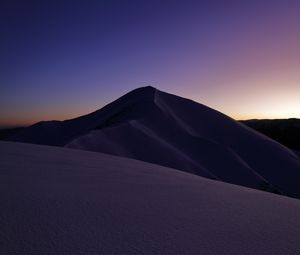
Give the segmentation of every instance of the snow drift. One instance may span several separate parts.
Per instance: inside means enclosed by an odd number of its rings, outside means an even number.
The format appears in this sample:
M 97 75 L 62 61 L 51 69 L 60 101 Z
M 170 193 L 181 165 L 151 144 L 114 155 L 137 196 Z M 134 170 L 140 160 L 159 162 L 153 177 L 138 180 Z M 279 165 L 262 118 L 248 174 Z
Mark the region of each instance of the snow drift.
M 257 254 L 289 255 L 300 254 L 300 204 L 299 200 L 211 180 L 176 170 L 135 160 L 98 153 L 54 147 L 6 142 L 0 142 L 0 151 L 2 158 L 0 162 L 0 205 L 0 244 L 1 254 L 25 255 L 64 254 L 107 254 L 216 254 L 230 255 L 235 254 Z
M 24 130 L 10 138 L 9 140 L 66 147 L 101 152 L 140 160 L 178 169 L 183 171 L 218 180 L 295 197 L 300 198 L 300 159 L 295 153 L 276 142 L 256 132 L 223 114 L 198 103 L 160 91 L 152 87 L 143 87 L 130 92 L 112 103 L 95 112 L 72 120 L 43 122 L 38 123 Z

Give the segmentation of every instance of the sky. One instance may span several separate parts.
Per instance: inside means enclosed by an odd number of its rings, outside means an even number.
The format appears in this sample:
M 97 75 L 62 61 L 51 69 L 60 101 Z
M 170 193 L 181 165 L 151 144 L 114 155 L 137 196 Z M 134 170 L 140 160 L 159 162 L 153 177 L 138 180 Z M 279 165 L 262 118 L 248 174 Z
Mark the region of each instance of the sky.
M 96 110 L 135 88 L 150 85 L 167 92 L 189 98 L 218 110 L 236 119 L 300 117 L 300 0 L 214 0 L 200 1 L 184 0 L 180 1 L 134 0 L 113 0 L 31 1 L 1 0 L 0 7 L 0 126 L 29 125 L 42 120 L 63 120 L 79 116 Z

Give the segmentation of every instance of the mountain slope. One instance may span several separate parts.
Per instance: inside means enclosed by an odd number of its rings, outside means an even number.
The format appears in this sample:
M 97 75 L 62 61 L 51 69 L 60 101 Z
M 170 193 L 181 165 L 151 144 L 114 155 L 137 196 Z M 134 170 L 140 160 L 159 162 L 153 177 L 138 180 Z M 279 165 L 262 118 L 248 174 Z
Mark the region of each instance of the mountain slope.
M 162 92 L 152 87 L 145 87 L 134 90 L 103 108 L 93 113 L 71 120 L 60 122 L 45 122 L 36 124 L 12 137 L 11 140 L 18 141 L 62 146 L 79 149 L 97 151 L 140 160 L 178 169 L 205 177 L 254 188 L 261 189 L 296 197 L 300 197 L 300 160 L 294 153 L 285 147 L 237 122 L 221 113 L 190 100 Z
M 84 255 L 103 254 L 175 254 L 223 254 L 292 255 L 300 253 L 300 204 L 299 200 L 215 181 L 172 169 L 139 161 L 97 153 L 45 146 L 5 142 L 0 142 L 0 152 L 2 156 L 0 163 L 0 205 L 0 240 L 1 254 L 25 255 L 60 254 Z

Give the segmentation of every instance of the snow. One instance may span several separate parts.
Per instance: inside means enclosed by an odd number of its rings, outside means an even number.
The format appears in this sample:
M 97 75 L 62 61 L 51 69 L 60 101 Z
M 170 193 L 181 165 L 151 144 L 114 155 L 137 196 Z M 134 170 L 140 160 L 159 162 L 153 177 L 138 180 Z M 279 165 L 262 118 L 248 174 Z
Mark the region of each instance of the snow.
M 271 191 L 294 197 L 300 198 L 300 160 L 294 152 L 274 141 L 254 131 L 223 114 L 198 103 L 160 91 L 152 87 L 145 87 L 134 90 L 96 112 L 71 120 L 60 122 L 43 122 L 28 128 L 11 138 L 10 140 L 42 144 L 63 146 L 77 149 L 94 151 L 136 159 L 169 167 L 202 176 L 244 186 Z
M 7 142 L 0 142 L 1 159 L 0 164 L 0 246 L 1 254 L 29 255 L 58 254 L 83 254 L 87 255 L 102 254 L 190 254 L 244 254 L 266 254 L 279 255 L 300 254 L 300 204 L 299 200 L 208 179 L 180 171 L 140 161 L 99 153 L 47 146 Z

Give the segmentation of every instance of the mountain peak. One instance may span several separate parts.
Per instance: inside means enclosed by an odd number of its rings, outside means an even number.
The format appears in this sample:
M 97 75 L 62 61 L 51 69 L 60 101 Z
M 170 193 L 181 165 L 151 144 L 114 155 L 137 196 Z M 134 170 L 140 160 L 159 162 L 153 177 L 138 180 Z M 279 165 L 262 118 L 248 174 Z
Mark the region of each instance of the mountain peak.
M 148 94 L 153 94 L 156 90 L 157 92 L 157 88 L 154 87 L 149 85 L 150 86 L 137 87 L 139 88 L 134 89 L 127 94 L 133 93 L 137 93 L 146 94 L 150 93 Z
M 132 90 L 127 93 L 118 99 L 114 102 L 113 103 L 117 102 L 119 103 L 123 103 L 127 104 L 130 101 L 142 100 L 142 101 L 146 100 L 148 101 L 152 101 L 155 95 L 155 92 L 158 91 L 155 87 L 151 86 L 143 86 L 145 87 L 140 87 Z
M 138 89 L 151 90 L 156 90 L 158 89 L 150 85 L 147 86 L 145 86 L 137 88 Z

